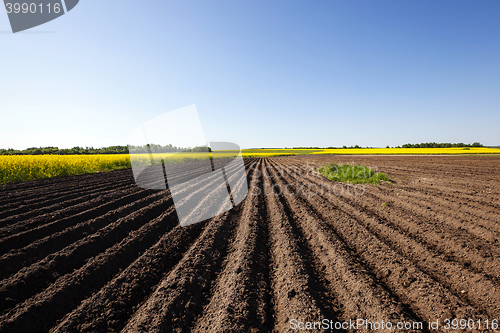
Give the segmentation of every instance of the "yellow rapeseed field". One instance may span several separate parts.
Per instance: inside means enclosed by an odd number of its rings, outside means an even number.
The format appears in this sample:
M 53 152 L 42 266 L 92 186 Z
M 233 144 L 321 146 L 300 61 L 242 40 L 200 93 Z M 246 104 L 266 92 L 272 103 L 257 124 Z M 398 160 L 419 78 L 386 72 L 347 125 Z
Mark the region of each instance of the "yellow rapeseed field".
M 315 152 L 312 154 L 336 154 L 359 155 L 438 155 L 461 154 L 500 154 L 500 149 L 483 147 L 470 147 L 465 148 L 457 147 L 451 148 L 371 148 L 349 149 L 324 149 L 320 152 Z
M 40 179 L 99 172 L 126 168 L 130 168 L 130 162 L 129 155 L 122 154 L 120 155 L 28 155 L 0 156 L 0 184 L 19 182 Z

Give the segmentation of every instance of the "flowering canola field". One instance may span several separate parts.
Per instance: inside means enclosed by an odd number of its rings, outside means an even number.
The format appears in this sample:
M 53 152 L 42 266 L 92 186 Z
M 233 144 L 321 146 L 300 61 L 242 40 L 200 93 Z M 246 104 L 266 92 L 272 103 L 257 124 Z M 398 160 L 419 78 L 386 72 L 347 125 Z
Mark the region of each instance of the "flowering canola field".
M 324 149 L 320 152 L 314 152 L 311 154 L 331 154 L 354 155 L 435 155 L 478 154 L 500 154 L 500 149 L 483 147 L 468 147 L 464 148 L 460 147 L 453 147 L 451 148 L 371 148 L 349 149 Z
M 130 167 L 130 160 L 128 155 L 123 154 L 121 155 L 26 155 L 0 156 L 0 184 L 11 183 L 64 176 L 92 173 L 128 168 Z

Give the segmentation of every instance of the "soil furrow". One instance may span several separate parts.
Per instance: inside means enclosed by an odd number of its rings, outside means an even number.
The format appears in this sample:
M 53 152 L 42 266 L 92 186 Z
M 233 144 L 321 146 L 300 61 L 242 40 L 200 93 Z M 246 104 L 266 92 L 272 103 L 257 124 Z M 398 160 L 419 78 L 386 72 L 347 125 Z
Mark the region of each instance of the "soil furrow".
M 475 272 L 481 272 L 486 275 L 498 279 L 500 268 L 499 262 L 496 258 L 500 253 L 492 243 L 485 247 L 485 242 L 476 240 L 459 225 L 455 230 L 447 227 L 450 223 L 443 224 L 441 220 L 435 220 L 414 210 L 416 204 L 408 204 L 397 189 L 393 189 L 392 195 L 387 195 L 380 190 L 380 186 L 376 187 L 366 185 L 362 196 L 343 196 L 346 200 L 358 210 L 363 212 L 370 216 L 376 216 L 384 220 L 384 223 L 427 246 L 429 250 L 442 254 L 444 260 L 453 260 L 460 263 L 466 268 L 474 269 Z M 320 175 L 319 182 L 315 181 L 319 189 L 323 191 L 324 182 L 330 182 Z M 375 200 L 366 200 L 367 195 Z M 427 212 L 430 206 L 422 211 Z M 432 209 L 437 210 L 438 206 Z
M 500 238 L 500 226 L 496 221 L 500 220 L 500 215 L 496 214 L 495 218 L 491 215 L 491 219 L 486 219 L 482 217 L 470 216 L 465 212 L 461 212 L 457 209 L 450 208 L 450 209 L 443 208 L 439 203 L 439 198 L 434 196 L 429 199 L 411 197 L 402 192 L 402 198 L 398 198 L 393 195 L 388 197 L 392 197 L 389 201 L 400 200 L 405 200 L 405 205 L 411 210 L 429 220 L 436 220 L 449 226 L 456 229 L 462 229 L 475 236 L 489 241 L 493 241 Z M 380 190 L 377 194 L 383 195 Z
M 21 249 L 12 251 L 4 255 L 0 259 L 0 266 L 5 267 L 0 272 L 0 280 L 16 272 L 23 267 L 28 266 L 50 254 L 58 251 L 67 246 L 93 234 L 99 230 L 120 219 L 134 212 L 144 208 L 150 209 L 161 204 L 165 205 L 165 202 L 171 199 L 162 192 L 154 192 L 149 196 L 118 208 L 94 219 L 81 222 L 74 226 L 36 241 Z
M 477 237 L 493 243 L 487 248 L 498 247 L 500 251 L 500 242 L 498 242 L 500 235 L 497 231 L 491 231 L 488 227 L 497 230 L 499 227 L 498 223 L 481 223 L 476 219 L 471 223 L 464 220 L 462 216 L 455 214 L 453 210 L 444 210 L 438 205 L 433 204 L 431 200 L 427 201 L 408 198 L 404 192 L 398 191 L 398 188 L 394 189 L 395 186 L 390 185 L 390 189 L 385 185 L 375 187 L 367 186 L 365 195 L 371 195 L 376 199 L 378 204 L 397 206 L 405 211 L 409 216 L 420 216 L 423 221 L 431 220 L 435 220 L 434 226 L 446 227 L 447 231 L 457 236 L 460 234 L 470 242 L 471 233 Z M 439 198 L 433 197 L 434 202 Z M 319 178 L 327 181 L 323 176 Z M 382 196 L 385 199 L 379 200 Z M 475 242 L 483 244 L 485 242 Z M 398 214 L 390 214 L 393 216 Z M 493 252 L 490 256 L 494 255 Z
M 492 221 L 498 220 L 499 217 L 500 205 L 492 206 L 488 203 L 483 202 L 476 200 L 472 200 L 479 198 L 476 196 L 464 196 L 460 198 L 449 195 L 441 189 L 438 190 L 433 188 L 424 190 L 411 187 L 406 185 L 404 194 L 415 198 L 419 200 L 424 200 L 432 204 L 437 203 L 441 206 L 445 206 L 454 211 L 464 213 L 476 218 Z M 465 201 L 464 203 L 456 202 L 458 198 Z
M 203 308 L 210 301 L 211 284 L 224 268 L 224 260 L 228 253 L 228 248 L 233 241 L 236 227 L 240 221 L 246 205 L 250 204 L 248 199 L 232 210 L 212 219 L 200 237 L 191 247 L 182 259 L 175 267 L 159 284 L 151 295 L 131 318 L 122 332 L 135 332 L 139 331 L 158 332 L 188 331 L 197 317 L 201 315 Z
M 59 197 L 63 192 L 70 190 L 76 191 L 101 184 L 110 184 L 118 182 L 127 181 L 133 184 L 133 178 L 131 170 L 119 170 L 110 172 L 64 177 L 32 181 L 14 184 L 1 185 L 0 200 L 0 205 L 11 203 L 15 203 L 19 200 L 23 200 L 37 198 L 41 200 L 40 194 L 54 194 Z
M 270 249 L 273 260 L 273 279 L 274 301 L 276 305 L 276 330 L 281 332 L 290 330 L 292 320 L 299 322 L 318 322 L 324 319 L 338 321 L 338 311 L 343 307 L 337 301 L 337 297 L 325 287 L 325 278 L 314 262 L 310 249 L 306 246 L 303 234 L 297 227 L 294 221 L 294 217 L 288 205 L 278 198 L 274 193 L 266 192 L 266 188 L 273 188 L 278 180 L 272 178 L 267 169 L 263 172 L 263 194 L 266 200 L 267 212 L 269 223 L 271 247 Z M 265 165 L 270 167 L 269 162 Z
M 280 178 L 286 182 L 286 186 L 292 191 L 288 195 L 284 192 L 268 195 L 278 195 L 286 201 L 288 207 L 293 215 L 299 229 L 304 233 L 311 251 L 322 267 L 325 278 L 329 283 L 329 287 L 342 305 L 340 316 L 343 321 L 355 320 L 360 318 L 372 321 L 389 321 L 393 323 L 402 322 L 414 322 L 419 318 L 405 310 L 405 306 L 382 285 L 378 284 L 376 276 L 371 275 L 363 263 L 357 259 L 357 253 L 352 251 L 336 233 L 332 233 L 330 228 L 324 223 L 323 216 L 309 206 L 308 200 L 301 195 L 296 186 L 301 186 L 306 179 L 294 179 L 283 173 Z
M 144 198 L 149 192 L 136 189 L 131 195 L 129 191 L 125 191 L 121 193 L 114 193 L 113 197 L 119 197 L 118 199 L 114 199 L 98 206 L 77 214 L 68 216 L 50 223 L 6 237 L 0 240 L 0 253 L 3 254 L 14 249 L 19 249 L 37 240 L 75 225 L 80 222 L 96 218 L 110 211 L 127 204 L 128 202 L 138 200 Z
M 53 207 L 54 211 L 44 214 L 38 215 L 28 219 L 22 219 L 13 224 L 10 224 L 4 227 L 0 228 L 1 239 L 29 230 L 34 229 L 58 220 L 80 214 L 81 213 L 90 210 L 103 204 L 112 201 L 118 197 L 127 195 L 131 193 L 140 192 L 141 190 L 135 188 L 131 188 L 128 190 L 116 189 L 112 191 L 102 193 L 98 197 L 67 207 Z
M 240 221 L 237 227 L 234 241 L 230 246 L 229 253 L 224 264 L 224 268 L 211 289 L 210 294 L 212 295 L 201 316 L 193 327 L 192 332 L 224 332 L 228 330 L 237 332 L 248 332 L 271 331 L 272 325 L 270 316 L 272 304 L 268 304 L 269 299 L 268 295 L 270 287 L 268 277 L 269 261 L 265 247 L 258 247 L 258 242 L 265 242 L 267 238 L 267 229 L 262 216 L 263 197 L 252 193 L 248 200 L 252 201 L 244 206 Z
M 27 299 L 33 295 L 40 292 L 46 288 L 59 277 L 69 273 L 80 267 L 90 258 L 97 256 L 124 239 L 129 233 L 142 227 L 147 224 L 149 220 L 156 220 L 164 211 L 173 212 L 173 207 L 164 202 L 159 202 L 158 204 L 143 208 L 125 217 L 119 219 L 93 234 L 86 237 L 70 245 L 55 253 L 49 255 L 42 260 L 22 269 L 11 277 L 0 282 L 0 296 L 6 300 L 0 307 L 0 311 L 6 309 Z
M 382 283 L 402 301 L 409 306 L 411 310 L 421 318 L 427 318 L 444 320 L 446 318 L 482 318 L 481 313 L 469 306 L 435 280 L 415 266 L 413 262 L 413 257 L 407 257 L 396 252 L 397 248 L 393 248 L 382 241 L 360 223 L 360 212 L 358 211 L 352 216 L 344 212 L 342 202 L 338 197 L 330 193 L 326 193 L 323 195 L 319 194 L 307 199 L 310 209 L 314 210 L 332 229 L 347 245 L 355 251 Z M 397 236 L 393 234 L 393 239 L 397 240 Z
M 58 207 L 66 207 L 71 206 L 97 198 L 107 193 L 111 193 L 117 189 L 132 188 L 134 185 L 127 181 L 122 184 L 113 184 L 107 188 L 102 188 L 98 186 L 89 191 L 85 190 L 84 191 L 65 195 L 54 199 L 44 201 L 34 204 L 30 204 L 26 203 L 16 208 L 5 210 L 0 213 L 0 225 L 4 226 L 35 216 L 41 215 L 58 209 Z
M 79 303 L 104 286 L 115 275 L 128 266 L 146 250 L 155 244 L 161 236 L 173 228 L 178 221 L 173 210 L 171 209 L 136 230 L 131 232 L 120 242 L 114 245 L 97 256 L 92 258 L 82 267 L 74 272 L 62 276 L 43 291 L 29 299 L 1 317 L 0 332 L 6 331 L 21 332 L 42 332 L 47 331 L 56 324 L 57 320 L 62 318 L 69 311 L 77 307 Z
M 345 204 L 337 203 L 337 207 L 345 212 L 355 219 L 374 235 L 401 255 L 407 258 L 415 264 L 419 269 L 438 281 L 447 288 L 464 301 L 472 305 L 483 312 L 494 317 L 500 315 L 500 290 L 497 284 L 486 275 L 469 269 L 452 261 L 446 261 L 444 255 L 430 252 L 426 247 L 413 239 L 401 233 L 396 229 L 390 228 L 385 220 L 379 216 L 372 217 L 345 202 Z M 498 263 L 493 263 L 491 267 L 498 267 Z M 347 200 L 341 196 L 341 199 Z
M 495 287 L 495 283 L 489 279 L 486 275 L 472 271 L 468 268 L 459 266 L 454 262 L 448 262 L 443 254 L 432 253 L 424 246 L 413 239 L 400 233 L 395 229 L 389 227 L 390 223 L 381 216 L 367 214 L 365 210 L 355 205 L 355 195 L 348 196 L 343 194 L 342 196 L 336 196 L 335 204 L 353 218 L 358 220 L 370 231 L 387 244 L 388 244 L 402 255 L 409 258 L 423 271 L 432 276 L 452 290 L 454 294 L 467 301 L 490 315 L 496 315 L 500 314 L 500 305 L 497 299 L 500 299 L 500 291 Z M 315 177 L 309 177 L 308 180 L 316 184 L 323 181 L 330 182 L 325 179 L 319 179 Z M 493 269 L 498 269 L 498 262 L 489 263 Z M 428 235 L 428 229 L 419 231 Z M 330 197 L 332 197 L 331 193 L 327 192 Z M 447 246 L 452 247 L 449 243 Z
M 487 248 L 483 239 L 477 239 L 459 227 L 459 229 L 451 230 L 439 220 L 435 221 L 413 210 L 409 210 L 407 205 L 403 199 L 382 195 L 378 193 L 371 195 L 369 188 L 364 194 L 372 197 L 377 204 L 369 205 L 368 201 L 355 196 L 348 199 L 350 204 L 370 216 L 376 216 L 387 225 L 424 245 L 427 249 L 441 256 L 444 260 L 457 262 L 465 268 L 472 269 L 476 272 L 480 272 L 498 281 L 500 277 L 500 250 L 491 243 Z
M 88 332 L 102 331 L 109 332 L 118 332 L 124 327 L 128 319 L 149 294 L 154 291 L 154 288 L 159 282 L 178 262 L 208 223 L 205 222 L 186 227 L 176 227 L 166 235 L 156 244 L 148 250 L 122 273 L 91 297 L 82 302 L 80 306 L 65 317 L 59 325 L 50 331 L 55 332 L 65 332 L 69 331 Z
M 207 221 L 195 225 L 184 227 L 178 226 L 162 237 L 159 242 L 150 248 L 125 270 L 96 293 L 82 302 L 78 308 L 68 314 L 51 332 L 117 332 L 121 331 L 129 319 L 138 308 L 140 304 L 152 293 L 159 282 L 182 258 L 193 242 L 206 227 Z

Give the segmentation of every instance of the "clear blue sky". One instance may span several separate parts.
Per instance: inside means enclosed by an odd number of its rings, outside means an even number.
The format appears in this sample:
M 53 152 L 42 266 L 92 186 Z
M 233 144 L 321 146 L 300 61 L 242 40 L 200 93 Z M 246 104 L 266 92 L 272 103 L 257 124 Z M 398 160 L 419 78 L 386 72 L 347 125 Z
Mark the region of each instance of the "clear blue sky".
M 56 146 L 60 147 L 125 145 L 131 131 L 140 123 L 166 112 L 195 103 L 208 141 L 230 141 L 245 147 L 337 146 L 347 145 L 381 146 L 433 141 L 440 142 L 480 142 L 486 145 L 500 145 L 500 1 L 384 1 L 380 0 L 358 1 L 239 1 L 231 0 L 209 1 L 111 1 L 83 0 L 72 11 L 58 19 L 23 33 L 11 34 L 6 12 L 0 13 L 0 148 L 26 148 L 32 146 Z

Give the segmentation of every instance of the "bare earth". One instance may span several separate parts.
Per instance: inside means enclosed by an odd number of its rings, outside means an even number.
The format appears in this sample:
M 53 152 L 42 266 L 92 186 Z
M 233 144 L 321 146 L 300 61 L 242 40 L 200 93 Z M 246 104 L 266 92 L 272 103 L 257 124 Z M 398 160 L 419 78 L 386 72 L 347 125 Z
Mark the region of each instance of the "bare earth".
M 187 227 L 180 227 L 169 191 L 144 190 L 136 187 L 130 170 L 0 186 L 0 332 L 293 332 L 291 323 L 321 321 L 344 322 L 361 319 L 375 323 L 386 322 L 423 323 L 423 328 L 415 327 L 404 332 L 429 332 L 428 322 L 439 320 L 439 332 L 461 331 L 444 328 L 446 319 L 474 319 L 475 327 L 466 331 L 495 331 L 484 326 L 500 319 L 500 156 L 309 156 L 246 160 L 249 195 L 238 207 L 210 220 Z M 332 182 L 312 172 L 318 166 L 334 162 L 353 162 L 376 167 L 393 181 L 379 185 L 354 186 Z M 371 332 L 363 325 L 356 330 L 349 326 L 344 332 Z

